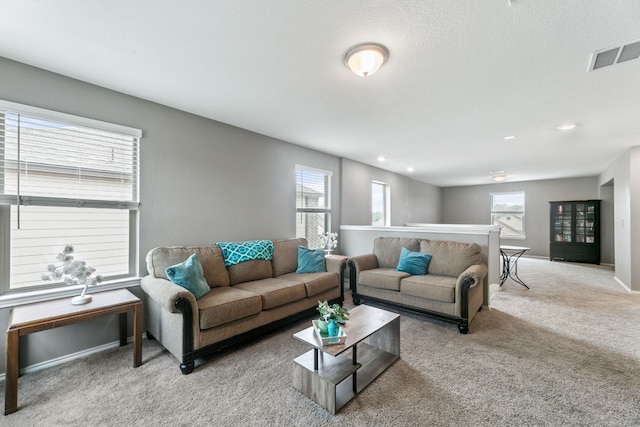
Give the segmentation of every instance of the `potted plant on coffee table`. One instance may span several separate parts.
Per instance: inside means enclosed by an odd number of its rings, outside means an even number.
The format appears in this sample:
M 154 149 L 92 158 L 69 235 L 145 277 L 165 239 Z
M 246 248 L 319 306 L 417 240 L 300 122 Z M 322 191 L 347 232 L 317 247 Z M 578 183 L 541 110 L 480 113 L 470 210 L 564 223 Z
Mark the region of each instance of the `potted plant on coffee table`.
M 330 306 L 326 300 L 324 301 L 318 301 L 318 305 L 317 310 L 320 314 L 320 317 L 317 322 L 318 328 L 321 333 L 328 334 L 328 330 L 329 324 L 332 320 L 338 323 L 343 323 L 349 318 L 348 315 L 349 315 L 348 310 L 344 309 L 343 307 L 336 303 Z

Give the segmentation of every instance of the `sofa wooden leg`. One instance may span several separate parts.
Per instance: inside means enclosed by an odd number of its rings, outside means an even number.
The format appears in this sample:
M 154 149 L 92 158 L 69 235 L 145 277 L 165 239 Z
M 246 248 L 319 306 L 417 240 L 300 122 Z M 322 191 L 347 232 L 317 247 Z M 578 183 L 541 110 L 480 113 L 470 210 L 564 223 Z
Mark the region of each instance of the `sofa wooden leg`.
M 193 371 L 195 364 L 193 361 L 192 362 L 185 364 L 184 363 L 180 364 L 180 368 L 183 375 L 187 375 L 191 373 Z
M 458 324 L 458 328 L 460 333 L 463 334 L 467 334 L 469 330 L 469 328 L 467 324 Z

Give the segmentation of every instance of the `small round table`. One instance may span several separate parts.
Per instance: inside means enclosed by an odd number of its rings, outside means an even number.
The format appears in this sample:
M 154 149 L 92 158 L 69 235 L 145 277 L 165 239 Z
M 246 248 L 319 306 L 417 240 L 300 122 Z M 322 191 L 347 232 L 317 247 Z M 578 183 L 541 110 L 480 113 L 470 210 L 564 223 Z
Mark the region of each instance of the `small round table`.
M 514 281 L 528 289 L 530 289 L 519 277 L 517 273 L 517 266 L 519 258 L 527 251 L 531 248 L 518 246 L 500 245 L 500 251 L 502 259 L 502 270 L 500 278 L 500 287 L 509 277 L 514 280 Z

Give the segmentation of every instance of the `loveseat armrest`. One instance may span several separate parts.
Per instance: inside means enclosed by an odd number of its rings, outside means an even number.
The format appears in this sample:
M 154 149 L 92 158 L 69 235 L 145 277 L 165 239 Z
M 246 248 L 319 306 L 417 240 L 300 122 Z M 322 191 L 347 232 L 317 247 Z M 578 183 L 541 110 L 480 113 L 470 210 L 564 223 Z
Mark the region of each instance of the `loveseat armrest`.
M 470 313 L 470 289 L 475 288 L 479 285 L 479 291 L 482 295 L 483 289 L 482 283 L 488 271 L 486 264 L 481 263 L 470 266 L 461 273 L 457 280 L 456 287 L 456 305 L 459 304 L 461 321 L 458 326 L 459 330 L 462 334 L 466 334 L 469 329 L 469 322 L 475 313 Z
M 357 293 L 357 288 L 358 280 L 360 272 L 373 269 L 378 268 L 378 261 L 376 255 L 372 254 L 366 254 L 353 257 L 350 257 L 348 261 L 349 270 L 349 277 L 350 287 L 353 293 Z
M 197 302 L 194 296 L 191 292 L 180 286 L 173 283 L 167 279 L 154 277 L 150 275 L 142 277 L 140 284 L 142 290 L 159 305 L 170 312 L 175 313 L 181 312 L 176 305 L 176 302 L 180 300 L 189 302 L 192 307 L 194 312 L 197 312 Z
M 465 271 L 464 270 L 458 278 L 456 287 L 458 288 L 462 286 L 466 279 L 471 279 L 472 282 L 469 286 L 471 289 L 479 284 L 481 284 L 487 274 L 488 269 L 485 263 L 480 263 L 469 266 Z
M 353 257 L 350 257 L 349 260 L 354 266 L 358 275 L 362 271 L 378 268 L 378 262 L 377 257 L 373 254 L 366 254 L 357 256 Z

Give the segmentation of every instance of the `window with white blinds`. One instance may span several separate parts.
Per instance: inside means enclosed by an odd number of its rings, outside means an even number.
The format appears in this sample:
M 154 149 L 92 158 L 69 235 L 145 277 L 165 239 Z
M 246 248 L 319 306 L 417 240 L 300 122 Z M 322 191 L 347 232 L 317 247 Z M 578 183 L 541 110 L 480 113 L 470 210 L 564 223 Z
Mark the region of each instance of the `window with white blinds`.
M 107 280 L 135 275 L 136 266 L 137 211 L 139 203 L 139 156 L 141 130 L 17 104 L 0 101 L 0 222 L 2 245 L 0 252 L 1 281 L 0 290 L 5 292 L 52 285 L 41 280 L 42 274 L 66 245 L 74 245 L 76 259 L 84 260 Z
M 295 170 L 296 174 L 296 236 L 306 238 L 310 248 L 316 248 L 321 247 L 319 236 L 326 232 L 330 232 L 331 212 L 331 172 L 302 166 L 296 166 Z

